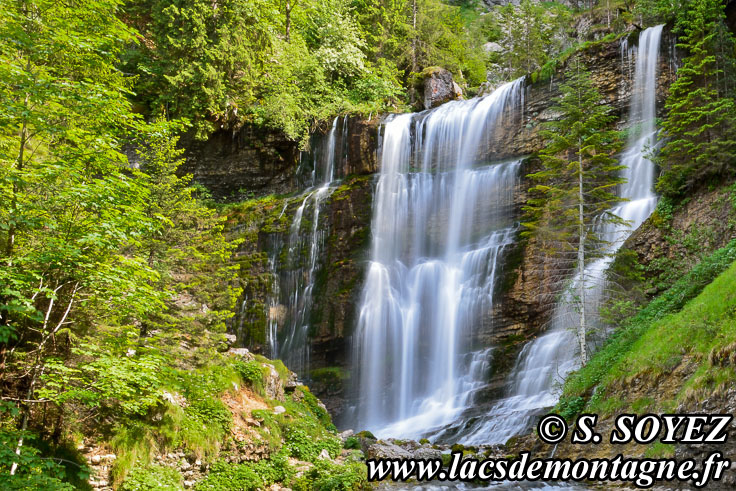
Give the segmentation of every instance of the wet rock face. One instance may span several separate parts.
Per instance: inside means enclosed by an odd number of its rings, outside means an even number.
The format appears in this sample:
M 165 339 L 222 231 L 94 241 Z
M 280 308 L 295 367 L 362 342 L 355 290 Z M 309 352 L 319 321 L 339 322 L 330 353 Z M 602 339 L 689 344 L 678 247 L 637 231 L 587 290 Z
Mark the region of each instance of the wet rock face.
M 516 125 L 506 125 L 496 132 L 496 139 L 488 145 L 487 154 L 502 158 L 533 154 L 545 146 L 541 133 L 543 123 L 558 119 L 560 115 L 553 109 L 554 101 L 560 94 L 560 83 L 565 77 L 566 66 L 557 69 L 549 79 L 532 81 L 528 76 L 525 94 L 523 117 L 521 123 Z M 609 104 L 618 118 L 619 126 L 624 127 L 628 121 L 635 63 L 634 59 L 623 56 L 620 42 L 596 44 L 582 52 L 582 60 L 590 71 L 593 81 L 603 96 L 601 103 Z M 658 71 L 658 84 L 657 105 L 659 112 L 663 111 L 669 85 L 675 79 L 675 68 L 671 61 L 671 50 L 674 40 L 671 34 L 665 33 L 661 45 L 660 65 Z M 629 42 L 634 45 L 637 40 L 634 33 Z
M 314 147 L 301 153 L 298 142 L 289 139 L 280 132 L 246 125 L 237 131 L 222 130 L 215 132 L 205 141 L 198 141 L 189 136 L 182 138 L 181 144 L 185 151 L 185 162 L 181 168 L 181 174 L 191 174 L 195 181 L 206 187 L 217 201 L 239 201 L 274 194 L 284 194 L 294 192 L 306 187 L 304 172 L 299 173 L 301 167 L 309 167 Z M 377 172 L 376 150 L 378 143 L 378 117 L 371 120 L 351 116 L 346 119 L 346 128 L 341 136 L 340 146 L 344 146 L 343 158 L 337 163 L 336 176 L 361 175 Z M 316 130 L 317 139 L 323 139 L 328 130 L 328 126 Z M 306 166 L 301 166 L 302 160 L 307 160 Z
M 237 131 L 221 130 L 214 133 L 205 141 L 197 141 L 190 137 L 183 138 L 181 144 L 186 149 L 185 162 L 181 169 L 182 174 L 192 174 L 195 181 L 205 186 L 216 199 L 223 201 L 235 201 L 245 199 L 250 196 L 257 196 L 275 193 L 286 193 L 295 190 L 296 183 L 295 176 L 299 154 L 297 142 L 288 139 L 280 133 L 250 126 L 245 126 Z
M 447 70 L 443 68 L 430 69 L 426 72 L 423 85 L 424 95 L 424 109 L 431 109 L 449 101 L 463 98 L 462 91 L 458 85 L 454 82 L 452 74 Z
M 338 121 L 340 129 L 337 146 L 344 149 L 335 163 L 335 176 L 344 180 L 339 188 L 324 202 L 317 226 L 326 233 L 324 243 L 320 248 L 310 319 L 310 369 L 337 368 L 350 372 L 348 341 L 354 328 L 370 242 L 374 174 L 379 171 L 377 157 L 379 119 L 366 120 L 350 117 Z M 495 346 L 492 371 L 494 378 L 489 384 L 488 397 L 494 398 L 503 391 L 503 384 L 524 342 L 536 336 L 545 325 L 557 282 L 556 266 L 545 261 L 543 253 L 534 241 L 520 241 L 505 251 L 504 269 L 500 276 L 494 311 L 473 334 L 473 344 L 481 346 Z M 272 201 L 260 219 L 248 223 L 234 216 L 231 230 L 242 229 L 244 241 L 235 257 L 240 262 L 245 293 L 239 305 L 244 305 L 233 321 L 234 332 L 240 327 L 239 340 L 255 351 L 266 351 L 265 334 L 269 317 L 275 320 L 285 315 L 286 306 L 268 304 L 267 298 L 273 279 L 267 262 L 276 247 L 278 258 L 288 246 L 289 228 L 295 212 L 304 198 L 292 197 Z M 530 77 L 525 88 L 523 114 L 507 120 L 488 141 L 487 154 L 495 159 L 512 158 L 533 154 L 545 146 L 540 131 L 543 123 L 560 117 L 552 108 L 566 69 L 562 66 L 549 80 L 532 82 Z M 623 57 L 620 42 L 595 44 L 582 55 L 603 95 L 602 103 L 609 103 L 619 118 L 619 127 L 626 127 L 633 80 L 634 60 Z M 213 178 L 220 174 L 223 196 L 231 192 L 239 178 L 231 177 L 228 172 L 250 175 L 262 165 L 257 160 L 246 162 L 245 157 L 257 147 L 267 160 L 262 169 L 277 168 L 275 148 L 281 145 L 274 136 L 259 140 L 260 148 L 251 141 L 225 142 L 219 136 L 209 143 L 215 151 L 204 160 L 191 160 L 193 164 L 206 163 L 194 178 Z M 346 395 L 341 383 L 321 383 L 315 379 L 316 392 L 339 422 Z M 256 194 L 280 192 L 301 179 L 296 174 L 298 156 L 294 153 L 291 164 L 282 168 L 284 175 L 264 180 Z M 662 43 L 658 103 L 661 109 L 675 71 L 670 62 L 671 40 L 665 37 Z M 427 79 L 431 100 L 452 99 L 451 74 L 438 70 Z M 516 209 L 520 211 L 531 183 L 522 176 L 518 183 Z M 540 162 L 530 159 L 523 165 L 521 176 L 535 171 Z M 244 158 L 231 163 L 225 150 Z M 332 126 L 327 125 L 317 131 L 325 136 Z M 202 144 L 197 155 L 205 154 L 206 145 Z M 302 171 L 309 168 L 302 156 Z
M 303 380 L 309 381 L 316 395 L 325 402 L 334 418 L 338 418 L 344 407 L 344 390 L 341 373 L 349 370 L 348 340 L 355 326 L 361 288 L 370 242 L 374 175 L 347 176 L 321 205 L 317 227 L 323 234 L 318 249 L 312 294 L 313 302 L 308 314 L 310 347 L 309 372 L 330 367 L 339 376 L 329 377 L 322 384 L 309 373 L 299 373 Z M 239 342 L 256 352 L 268 355 L 267 333 L 270 321 L 275 321 L 280 336 L 287 327 L 287 299 L 276 293 L 277 281 L 306 275 L 311 259 L 311 246 L 300 246 L 291 250 L 289 240 L 296 210 L 304 202 L 304 195 L 274 199 L 268 198 L 234 210 L 228 218 L 228 235 L 234 239 L 243 239 L 233 259 L 239 263 L 240 279 L 244 292 L 238 303 L 239 307 L 229 329 L 238 334 Z M 313 217 L 312 209 L 304 215 L 303 228 L 309 235 L 314 224 L 305 222 Z M 274 278 L 269 262 L 278 262 L 278 277 Z

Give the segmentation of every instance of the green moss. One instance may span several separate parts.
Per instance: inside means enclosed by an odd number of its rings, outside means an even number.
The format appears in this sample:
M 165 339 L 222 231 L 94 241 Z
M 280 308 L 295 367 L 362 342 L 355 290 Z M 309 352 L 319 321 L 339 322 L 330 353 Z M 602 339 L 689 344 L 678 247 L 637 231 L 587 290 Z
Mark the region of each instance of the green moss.
M 631 408 L 635 413 L 639 414 L 643 413 L 653 405 L 654 401 L 651 397 L 643 397 L 636 400 L 631 403 Z
M 598 401 L 599 398 L 592 398 L 588 408 L 590 411 L 600 415 L 611 415 L 627 407 L 627 402 L 618 396 L 611 396 Z
M 315 369 L 310 372 L 310 379 L 315 382 L 320 382 L 328 385 L 335 386 L 341 385 L 346 380 L 349 378 L 349 374 L 343 367 L 332 366 L 334 367 L 326 367 Z
M 362 431 L 357 433 L 355 436 L 362 439 L 377 440 L 377 439 L 370 431 L 364 430 Z
M 675 446 L 672 444 L 667 444 L 657 441 L 650 446 L 645 452 L 645 457 L 653 459 L 656 458 L 672 458 L 675 454 Z

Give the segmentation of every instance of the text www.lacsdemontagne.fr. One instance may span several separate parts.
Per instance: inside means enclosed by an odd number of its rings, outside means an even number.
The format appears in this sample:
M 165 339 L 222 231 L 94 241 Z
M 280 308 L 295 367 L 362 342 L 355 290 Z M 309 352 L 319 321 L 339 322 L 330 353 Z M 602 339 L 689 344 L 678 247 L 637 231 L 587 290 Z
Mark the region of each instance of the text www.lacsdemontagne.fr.
M 699 467 L 694 459 L 629 459 L 620 455 L 611 459 L 531 459 L 528 452 L 522 452 L 515 460 L 506 458 L 479 460 L 472 458 L 463 458 L 462 452 L 452 452 L 449 467 L 443 468 L 441 459 L 370 459 L 366 461 L 369 481 L 391 480 L 402 481 L 413 479 L 419 481 L 542 481 L 546 482 L 561 481 L 586 481 L 627 482 L 641 488 L 649 488 L 657 482 L 677 480 L 683 482 L 690 481 L 694 487 L 703 488 L 708 482 L 721 480 L 723 471 L 730 466 L 730 461 L 724 458 L 720 452 L 712 452 Z

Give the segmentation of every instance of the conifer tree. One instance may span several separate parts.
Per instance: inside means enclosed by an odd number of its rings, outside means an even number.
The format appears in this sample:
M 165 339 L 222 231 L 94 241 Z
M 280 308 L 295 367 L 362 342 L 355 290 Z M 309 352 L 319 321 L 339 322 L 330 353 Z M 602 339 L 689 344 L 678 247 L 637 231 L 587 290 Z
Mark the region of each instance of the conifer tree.
M 532 194 L 525 208 L 528 220 L 524 224 L 528 229 L 523 235 L 536 238 L 545 256 L 554 258 L 563 271 L 576 274 L 575 290 L 568 295 L 576 303 L 580 316 L 577 335 L 582 362 L 587 362 L 587 327 L 585 292 L 592 286 L 585 272 L 586 265 L 603 254 L 604 240 L 596 235 L 595 225 L 614 222 L 619 224 L 622 220 L 609 211 L 613 205 L 621 200 L 615 193 L 616 187 L 624 181 L 619 175 L 622 168 L 613 156 L 620 147 L 617 133 L 609 128 L 613 118 L 610 107 L 602 102 L 602 97 L 579 58 L 575 56 L 570 65 L 571 69 L 567 82 L 561 85 L 561 96 L 557 99 L 554 110 L 562 114 L 560 119 L 548 123 L 542 134 L 549 142 L 540 155 L 543 169 L 528 176 L 539 183 L 529 190 Z
M 678 46 L 688 52 L 677 72 L 677 80 L 671 85 L 666 107 L 668 115 L 662 125 L 663 133 L 666 143 L 656 161 L 664 169 L 656 187 L 668 196 L 681 194 L 709 176 L 723 174 L 732 166 L 736 149 L 736 103 L 734 99 L 733 71 L 734 63 L 734 37 L 724 25 L 725 16 L 722 2 L 718 0 L 704 0 L 690 3 L 687 13 L 678 21 L 678 29 L 681 33 Z

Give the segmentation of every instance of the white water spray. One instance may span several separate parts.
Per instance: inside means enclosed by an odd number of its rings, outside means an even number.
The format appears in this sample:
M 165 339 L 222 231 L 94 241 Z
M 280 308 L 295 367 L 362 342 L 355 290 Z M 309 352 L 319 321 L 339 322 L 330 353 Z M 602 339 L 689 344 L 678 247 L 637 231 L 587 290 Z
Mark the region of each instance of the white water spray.
M 430 112 L 394 116 L 383 127 L 380 176 L 375 194 L 371 260 L 364 285 L 355 342 L 355 365 L 359 370 L 358 425 L 381 436 L 414 437 L 453 420 L 467 405 L 469 396 L 486 377 L 489 350 L 472 352 L 472 333 L 491 318 L 494 288 L 503 251 L 515 239 L 514 194 L 520 167 L 519 161 L 490 165 L 483 153 L 495 136 L 495 130 L 505 124 L 518 124 L 523 105 L 521 80 L 504 85 L 485 98 L 448 103 Z
M 626 183 L 621 186 L 619 195 L 629 200 L 610 211 L 626 221 L 627 225 L 607 224 L 597 231 L 607 243 L 608 255 L 588 265 L 584 273 L 586 283 L 592 286 L 586 294 L 586 311 L 596 313 L 604 296 L 605 273 L 612 259 L 611 254 L 618 250 L 629 235 L 647 219 L 656 206 L 657 198 L 654 192 L 654 165 L 645 157 L 656 143 L 656 90 L 658 58 L 662 26 L 648 28 L 640 34 L 638 47 L 627 47 L 624 54 L 636 56 L 633 91 L 631 100 L 629 124 L 632 128 L 627 146 L 620 159 Z M 578 313 L 568 296 L 556 306 L 548 332 L 525 346 L 519 356 L 510 385 L 509 396 L 496 404 L 488 416 L 480 419 L 469 428 L 467 436 L 461 442 L 466 444 L 501 443 L 530 427 L 536 417 L 558 401 L 563 380 L 571 371 L 579 366 L 579 355 L 574 327 L 579 324 Z M 581 278 L 574 277 L 572 291 Z

